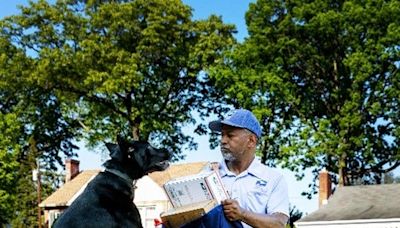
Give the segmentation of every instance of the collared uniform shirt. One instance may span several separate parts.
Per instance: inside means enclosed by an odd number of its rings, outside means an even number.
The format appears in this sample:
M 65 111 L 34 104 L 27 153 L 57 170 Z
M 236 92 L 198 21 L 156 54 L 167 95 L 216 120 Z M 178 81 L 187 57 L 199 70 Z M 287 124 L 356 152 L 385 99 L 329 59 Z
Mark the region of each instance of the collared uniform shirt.
M 268 167 L 264 165 L 256 158 L 255 158 L 247 170 L 237 175 L 229 170 L 226 165 L 225 161 L 220 162 L 220 175 L 225 188 L 231 197 L 239 202 L 239 205 L 243 208 L 252 212 L 259 213 L 272 214 L 278 212 L 285 214 L 289 217 L 289 208 L 288 189 L 287 184 L 282 174 L 278 172 L 275 168 Z M 242 223 L 244 227 L 251 227 L 244 223 Z

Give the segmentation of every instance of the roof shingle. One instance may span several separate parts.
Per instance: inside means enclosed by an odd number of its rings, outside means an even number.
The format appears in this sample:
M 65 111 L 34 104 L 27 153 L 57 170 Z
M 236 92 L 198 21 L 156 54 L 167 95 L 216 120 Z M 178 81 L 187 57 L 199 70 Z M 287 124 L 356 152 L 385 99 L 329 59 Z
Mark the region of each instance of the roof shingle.
M 89 181 L 96 175 L 101 171 L 99 170 L 86 170 L 88 171 L 83 171 L 70 181 L 66 183 L 62 186 L 56 191 L 43 201 L 40 203 L 40 207 L 62 207 L 67 206 L 68 203 L 82 188 L 86 186 Z M 195 174 L 199 172 L 204 169 L 208 162 L 194 162 L 196 163 L 175 164 L 170 166 L 167 170 L 159 172 L 153 172 L 148 175 L 151 179 L 161 187 L 168 181 L 174 178 Z
M 400 218 L 400 184 L 384 184 L 380 185 L 373 185 L 351 186 L 340 187 L 336 189 L 335 193 L 329 198 L 328 203 L 316 211 L 302 218 L 297 222 L 326 221 L 344 220 L 367 219 L 377 219 L 396 218 Z
M 61 187 L 38 205 L 41 207 L 50 207 L 67 206 L 68 201 L 74 197 L 76 193 L 78 193 L 81 189 L 84 186 L 96 175 L 101 171 L 99 170 L 85 170 L 87 171 L 83 171 L 70 181 L 61 186 Z
M 175 178 L 180 177 L 196 174 L 203 170 L 208 163 L 209 162 L 193 162 L 195 163 L 176 164 L 172 165 L 167 169 L 164 171 L 150 173 L 149 176 L 152 179 L 161 187 L 168 181 Z

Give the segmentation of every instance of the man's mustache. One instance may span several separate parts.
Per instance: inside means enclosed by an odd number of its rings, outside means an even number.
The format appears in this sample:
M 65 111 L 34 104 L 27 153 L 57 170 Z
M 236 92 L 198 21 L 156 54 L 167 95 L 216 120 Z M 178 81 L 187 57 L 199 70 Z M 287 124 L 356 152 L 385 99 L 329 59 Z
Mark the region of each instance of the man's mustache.
M 221 152 L 224 153 L 230 153 L 231 152 L 228 148 L 222 147 L 221 148 Z

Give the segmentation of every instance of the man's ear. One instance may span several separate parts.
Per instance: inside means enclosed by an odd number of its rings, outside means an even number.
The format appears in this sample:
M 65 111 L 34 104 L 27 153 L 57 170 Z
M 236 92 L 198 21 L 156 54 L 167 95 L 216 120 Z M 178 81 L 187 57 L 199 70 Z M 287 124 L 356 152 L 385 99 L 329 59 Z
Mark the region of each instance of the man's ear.
M 258 140 L 256 135 L 255 134 L 251 134 L 249 140 L 250 138 L 250 144 L 252 147 L 256 147 L 257 146 L 257 142 Z
M 122 161 L 123 159 L 123 153 L 120 148 L 118 144 L 108 143 L 106 143 L 106 146 L 109 151 L 110 157 L 113 159 L 117 159 L 115 160 Z

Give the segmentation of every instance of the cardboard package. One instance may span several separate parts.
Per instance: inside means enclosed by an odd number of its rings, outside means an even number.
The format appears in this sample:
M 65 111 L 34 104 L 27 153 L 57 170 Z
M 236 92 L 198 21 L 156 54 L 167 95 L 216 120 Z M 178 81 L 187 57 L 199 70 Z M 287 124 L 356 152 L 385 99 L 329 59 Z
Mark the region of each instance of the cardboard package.
M 202 172 L 198 174 L 183 177 L 171 180 L 167 182 L 164 186 L 164 188 L 168 196 L 173 207 L 176 208 L 192 204 L 210 200 L 215 200 L 219 203 L 224 200 L 229 198 L 227 193 L 224 188 L 221 180 L 218 173 L 214 171 L 209 171 L 205 172 Z
M 162 222 L 166 227 L 171 228 L 178 228 L 185 224 L 195 220 L 201 217 L 210 211 L 218 205 L 218 202 L 215 200 L 206 200 L 208 201 L 204 201 L 196 203 L 183 206 L 178 208 L 174 208 L 168 211 L 161 214 L 161 218 Z
M 170 228 L 177 228 L 196 219 L 201 217 L 220 204 L 221 201 L 229 198 L 218 173 L 214 171 L 205 171 L 198 174 L 183 177 L 171 180 L 164 184 L 164 189 L 168 196 L 173 207 L 172 209 L 160 215 L 164 225 Z

